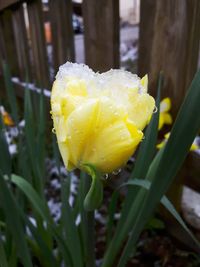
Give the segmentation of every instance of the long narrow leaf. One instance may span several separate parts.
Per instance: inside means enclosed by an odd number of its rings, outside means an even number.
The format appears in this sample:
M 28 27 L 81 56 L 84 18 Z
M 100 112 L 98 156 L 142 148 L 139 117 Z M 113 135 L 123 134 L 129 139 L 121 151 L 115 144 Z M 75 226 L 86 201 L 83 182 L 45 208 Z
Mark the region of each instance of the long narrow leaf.
M 43 219 L 48 221 L 52 219 L 50 219 L 50 214 L 47 206 L 41 199 L 28 182 L 24 179 L 19 176 L 13 174 L 11 177 L 11 181 L 19 187 L 29 199 L 33 205 L 33 206 Z
M 114 217 L 117 207 L 117 203 L 119 196 L 119 192 L 117 191 L 115 191 L 112 196 L 110 202 L 108 209 L 108 216 L 106 228 L 106 233 L 107 231 L 106 238 L 106 247 L 108 247 L 110 241 L 113 233 L 114 223 Z
M 4 248 L 1 236 L 1 232 L 0 234 L 0 267 L 9 267 L 8 264 L 5 251 Z
M 160 201 L 162 204 L 171 214 L 178 222 L 189 235 L 199 249 L 200 249 L 200 245 L 199 241 L 198 241 L 190 230 L 187 226 L 184 221 L 176 210 L 175 208 L 169 199 L 165 196 L 163 196 Z M 135 179 L 131 180 L 126 183 L 122 184 L 119 188 L 123 187 L 124 186 L 131 186 L 129 185 L 135 186 L 139 186 L 144 188 L 148 190 L 150 190 L 151 184 L 152 183 L 148 180 L 140 179 Z
M 54 235 L 58 243 L 58 246 L 63 256 L 65 262 L 67 266 L 72 266 L 72 261 L 70 253 L 63 239 L 55 225 L 51 217 L 47 206 L 45 203 L 31 185 L 30 183 L 29 183 L 24 179 L 16 175 L 12 175 L 11 178 L 12 182 L 16 184 L 20 189 L 24 193 L 31 203 L 33 207 L 40 215 L 49 225 L 53 235 Z
M 0 157 L 0 169 L 3 174 L 7 174 L 9 177 L 11 173 L 11 157 L 9 151 L 8 145 L 5 137 L 3 124 L 2 119 L 0 114 L 0 146 L 1 150 Z
M 32 265 L 30 254 L 27 245 L 25 238 L 22 221 L 20 220 L 20 216 L 17 209 L 16 205 L 15 200 L 11 192 L 8 188 L 4 179 L 2 175 L 0 175 L 0 189 L 1 187 L 0 194 L 0 198 L 3 204 L 4 214 L 5 212 L 6 218 L 7 226 L 12 234 L 13 237 L 15 241 L 15 243 L 18 247 L 18 253 L 20 258 L 23 265 L 27 267 L 31 267 Z
M 132 232 L 127 243 L 123 252 L 121 260 L 119 264 L 120 267 L 125 266 L 127 260 L 146 222 L 151 215 L 163 195 L 168 189 L 185 158 L 194 139 L 200 128 L 200 116 L 196 115 L 200 113 L 200 107 L 199 103 L 200 95 L 200 71 L 198 71 L 191 85 L 188 93 L 183 104 L 182 105 L 172 130 L 170 137 L 164 149 L 163 154 L 158 164 L 154 161 L 151 163 L 156 165 L 156 168 L 151 168 L 147 174 L 148 179 L 153 181 L 152 185 L 141 206 L 140 212 L 133 226 Z
M 62 184 L 62 216 L 63 232 L 65 235 L 66 245 L 68 245 L 69 250 L 72 256 L 73 266 L 76 267 L 83 267 L 83 259 L 80 241 L 78 231 L 78 229 L 75 223 L 75 219 L 73 216 L 72 209 L 69 204 L 68 199 L 67 189 L 68 187 L 68 181 L 64 181 Z

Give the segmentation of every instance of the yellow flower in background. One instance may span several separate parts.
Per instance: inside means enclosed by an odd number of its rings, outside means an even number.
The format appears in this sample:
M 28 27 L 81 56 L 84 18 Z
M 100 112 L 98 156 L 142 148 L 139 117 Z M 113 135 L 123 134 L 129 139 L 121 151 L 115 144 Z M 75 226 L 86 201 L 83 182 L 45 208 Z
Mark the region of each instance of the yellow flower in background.
M 157 148 L 160 149 L 164 146 L 169 138 L 170 134 L 170 132 L 169 132 L 164 135 L 164 139 L 161 143 L 157 144 Z
M 168 132 L 168 133 L 164 135 L 164 139 L 165 138 L 161 143 L 157 145 L 157 148 L 160 149 L 164 146 L 169 138 L 170 134 L 170 132 Z M 200 146 L 199 146 L 197 141 L 196 138 L 195 138 L 190 148 L 190 151 L 195 151 L 199 149 L 200 149 Z
M 83 168 L 83 165 L 88 163 L 93 165 L 100 171 L 104 173 L 109 173 L 123 166 L 135 150 L 142 139 L 143 135 L 142 131 L 146 125 L 149 117 L 152 113 L 155 106 L 155 101 L 147 92 L 147 86 L 148 80 L 146 75 L 142 80 L 137 76 L 125 71 L 119 70 L 111 70 L 101 74 L 95 73 L 86 65 L 67 62 L 59 68 L 52 90 L 51 100 L 52 116 L 54 124 L 54 129 L 56 134 L 59 147 L 65 165 L 68 170 L 75 168 Z
M 3 121 L 4 125 L 9 126 L 14 126 L 14 122 L 11 117 L 8 113 L 9 112 L 6 112 L 3 106 L 0 106 L 0 111 Z
M 195 151 L 199 149 L 200 149 L 200 147 L 197 140 L 198 138 L 199 137 L 195 138 L 195 139 L 192 144 L 190 148 L 190 151 Z
M 161 101 L 160 105 L 160 109 L 159 126 L 159 131 L 164 125 L 165 124 L 172 124 L 172 118 L 169 112 L 169 111 L 171 108 L 171 102 L 170 98 L 165 98 Z

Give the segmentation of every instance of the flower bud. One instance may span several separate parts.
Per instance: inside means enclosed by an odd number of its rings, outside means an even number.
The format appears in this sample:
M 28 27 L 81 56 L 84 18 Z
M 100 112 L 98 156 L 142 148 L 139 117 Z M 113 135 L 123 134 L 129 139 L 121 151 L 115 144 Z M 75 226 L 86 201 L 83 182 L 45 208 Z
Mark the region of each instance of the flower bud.
M 155 105 L 155 101 L 147 92 L 147 75 L 142 80 L 138 76 L 122 70 L 111 70 L 101 74 L 95 73 L 86 65 L 67 62 L 59 68 L 52 90 L 51 103 L 53 121 L 59 147 L 65 165 L 68 170 L 75 168 L 84 169 L 84 164 L 91 164 L 104 173 L 109 173 L 123 166 L 134 152 L 143 137 L 143 130 L 152 114 Z

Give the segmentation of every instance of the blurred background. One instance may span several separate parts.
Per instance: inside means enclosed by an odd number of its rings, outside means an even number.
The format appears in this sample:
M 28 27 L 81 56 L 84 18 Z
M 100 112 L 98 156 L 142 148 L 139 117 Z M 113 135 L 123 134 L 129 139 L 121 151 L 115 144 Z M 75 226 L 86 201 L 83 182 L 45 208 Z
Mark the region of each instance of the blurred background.
M 18 78 L 13 81 L 19 84 L 24 81 L 24 76 L 28 75 L 30 82 L 40 87 L 49 89 L 59 66 L 68 60 L 80 63 L 85 63 L 95 70 L 101 72 L 113 68 L 123 68 L 142 75 L 148 73 L 150 80 L 150 92 L 155 94 L 155 86 L 158 73 L 162 70 L 165 75 L 165 81 L 163 95 L 175 99 L 171 111 L 175 115 L 177 111 L 199 63 L 200 9 L 198 0 L 187 1 L 183 0 L 170 1 L 146 0 L 84 0 L 55 0 L 32 0 L 28 1 L 12 0 L 0 0 L 0 61 L 5 60 L 11 67 L 12 76 Z M 3 71 L 0 68 L 0 78 Z
M 96 71 L 103 72 L 113 68 L 121 68 L 136 73 L 141 77 L 148 73 L 149 77 L 149 90 L 152 95 L 156 96 L 157 80 L 161 70 L 164 75 L 164 83 L 161 98 L 170 97 L 172 104 L 170 112 L 174 120 L 188 88 L 200 64 L 200 0 L 194 0 L 72 0 L 0 0 L 0 62 L 6 63 L 9 67 L 11 75 L 11 82 L 18 99 L 22 107 L 25 88 L 37 92 L 42 89 L 47 98 L 48 114 L 49 116 L 49 100 L 52 83 L 60 65 L 68 61 L 84 63 Z M 199 146 L 200 138 L 197 139 L 198 145 L 195 151 L 190 152 L 185 163 L 169 193 L 170 197 L 178 210 L 182 212 L 185 219 L 198 237 L 200 232 L 200 151 Z M 8 95 L 6 94 L 5 69 L 0 63 L 0 92 L 1 102 L 6 108 L 8 101 Z M 174 226 L 174 222 L 167 218 L 167 229 L 184 245 L 191 247 L 181 231 Z M 60 183 L 53 178 L 49 178 L 54 182 L 54 188 L 60 188 Z M 171 129 L 167 126 L 161 134 L 168 132 Z M 38 102 L 34 100 L 36 112 Z M 50 209 L 54 207 L 51 202 Z M 120 176 L 124 175 L 123 171 Z

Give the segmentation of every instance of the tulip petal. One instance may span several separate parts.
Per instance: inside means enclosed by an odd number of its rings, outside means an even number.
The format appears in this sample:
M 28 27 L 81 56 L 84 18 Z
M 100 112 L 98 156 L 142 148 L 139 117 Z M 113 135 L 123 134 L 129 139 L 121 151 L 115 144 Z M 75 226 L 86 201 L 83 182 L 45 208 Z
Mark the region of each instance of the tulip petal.
M 91 135 L 93 131 L 93 127 L 95 120 L 95 116 L 98 104 L 98 100 L 91 100 L 80 106 L 73 112 L 72 112 L 68 118 L 66 125 L 66 132 L 68 148 L 70 152 L 69 158 L 72 163 L 76 166 L 79 166 L 79 164 L 81 160 L 83 152 L 86 148 L 87 144 L 91 139 Z
M 147 94 L 139 94 L 135 99 L 135 101 L 129 104 L 129 112 L 130 118 L 137 127 L 141 130 L 143 130 L 149 120 L 149 118 L 152 114 L 153 110 L 155 106 L 155 102 L 154 98 Z
M 86 150 L 86 152 L 83 157 L 83 161 L 87 159 L 87 160 L 93 164 L 100 170 L 105 173 L 110 172 L 119 168 L 126 163 L 129 158 L 135 150 L 138 144 L 141 140 L 143 135 L 142 132 L 138 131 L 136 127 L 128 125 L 128 128 L 126 123 L 122 121 L 116 121 L 114 124 L 110 125 L 105 128 L 100 130 L 100 132 L 96 135 L 94 140 L 90 144 Z
M 148 75 L 146 74 L 141 80 L 140 82 L 143 88 L 143 92 L 147 92 L 148 84 Z

